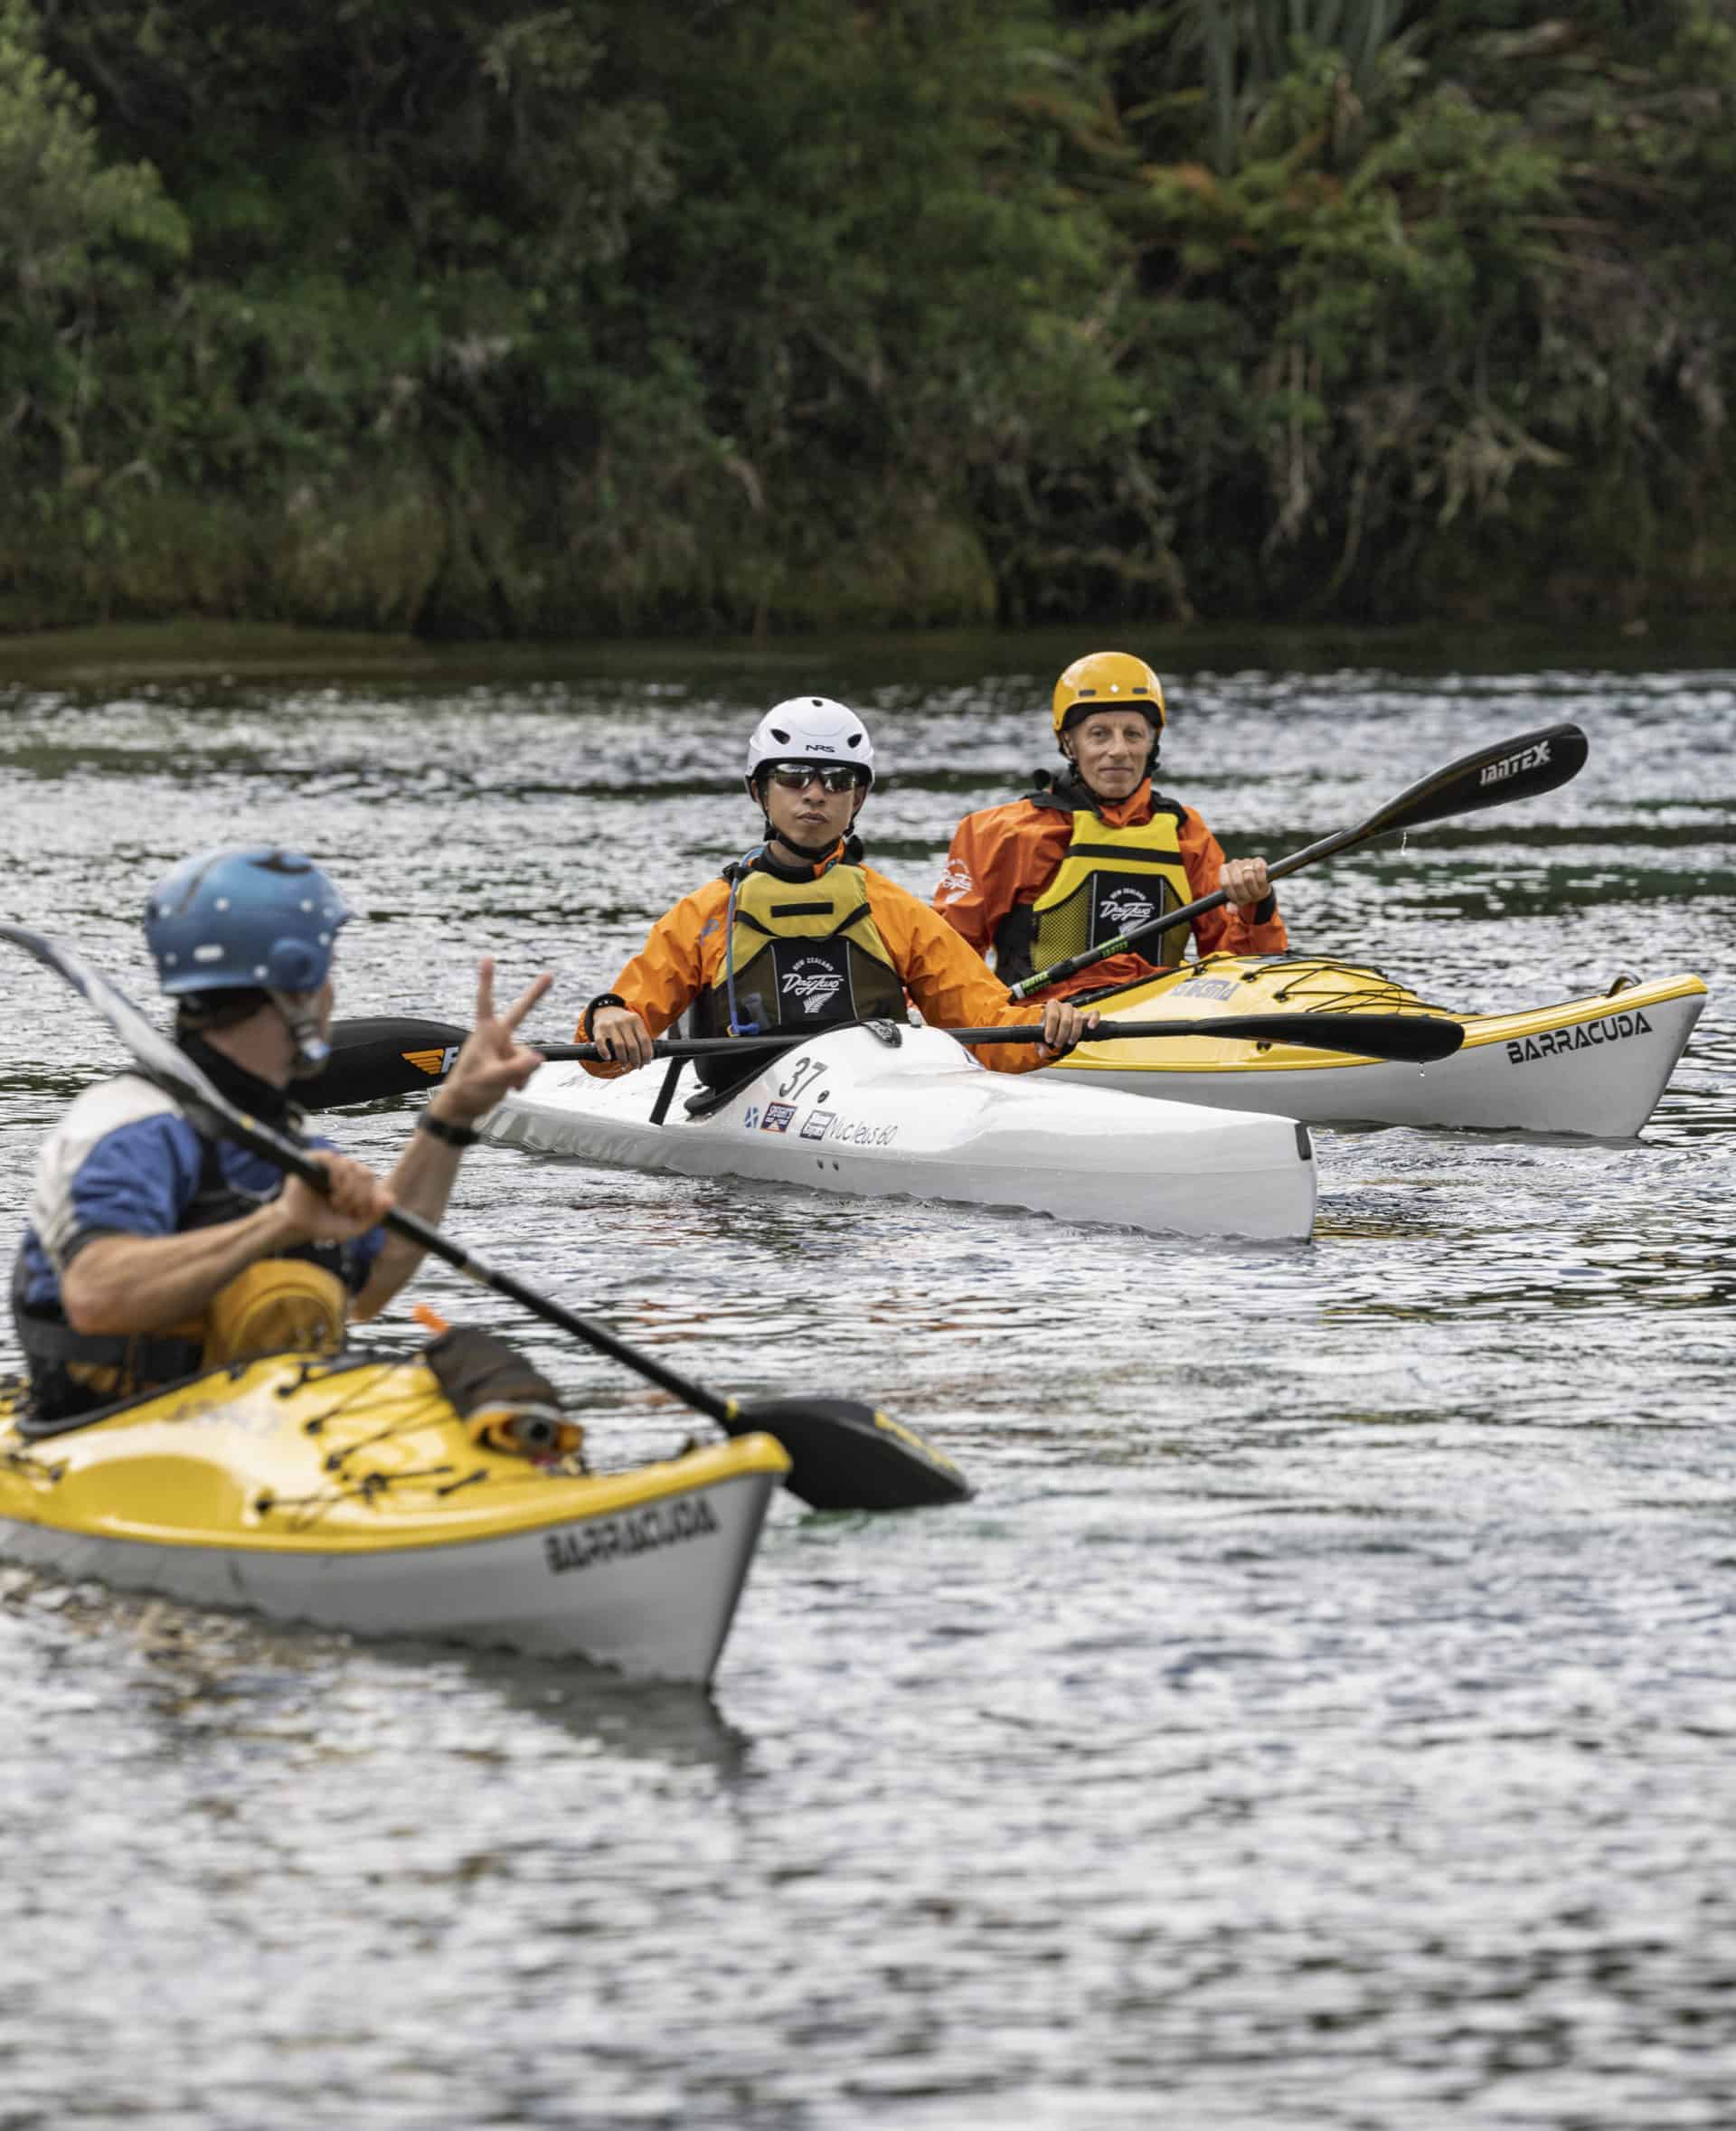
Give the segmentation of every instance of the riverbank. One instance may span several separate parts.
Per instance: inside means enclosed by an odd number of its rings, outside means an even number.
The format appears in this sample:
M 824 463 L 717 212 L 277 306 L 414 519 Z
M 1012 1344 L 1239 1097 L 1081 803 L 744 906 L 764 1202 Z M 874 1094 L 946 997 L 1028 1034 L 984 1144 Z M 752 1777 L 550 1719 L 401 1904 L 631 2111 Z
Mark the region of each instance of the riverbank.
M 1470 631 L 1438 625 L 1392 628 L 1146 627 L 1111 619 L 1032 630 L 860 631 L 778 638 L 722 636 L 702 639 L 597 638 L 449 646 L 405 636 L 189 619 L 0 635 L 0 684 L 100 692 L 167 684 L 401 677 L 446 686 L 463 674 L 503 682 L 517 675 L 646 678 L 703 674 L 713 684 L 735 673 L 759 693 L 879 690 L 889 672 L 938 681 L 1007 670 L 1057 672 L 1087 647 L 1133 647 L 1165 674 L 1260 670 L 1321 674 L 1341 669 L 1482 673 L 1543 669 L 1613 672 L 1736 667 L 1736 610 L 1665 621 L 1494 627 Z

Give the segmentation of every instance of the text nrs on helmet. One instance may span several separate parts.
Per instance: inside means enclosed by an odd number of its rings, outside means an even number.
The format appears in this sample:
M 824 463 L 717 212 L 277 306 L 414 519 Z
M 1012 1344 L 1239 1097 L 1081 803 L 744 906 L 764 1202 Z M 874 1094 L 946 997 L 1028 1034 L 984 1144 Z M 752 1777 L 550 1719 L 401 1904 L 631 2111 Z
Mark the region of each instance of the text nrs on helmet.
M 324 983 L 331 966 L 337 930 L 354 914 L 329 877 L 301 853 L 264 845 L 211 850 L 184 861 L 153 889 L 146 901 L 144 928 L 163 991 L 178 999 L 194 1001 L 201 993 L 250 989 L 294 995 L 313 993 Z
M 769 764 L 785 761 L 856 767 L 864 772 L 863 789 L 871 788 L 873 781 L 873 748 L 866 729 L 854 712 L 835 700 L 813 695 L 790 698 L 772 707 L 755 727 L 747 747 L 746 782 L 750 797 L 760 800 L 760 772 Z
M 1131 655 L 1117 652 L 1095 652 L 1072 662 L 1058 678 L 1052 697 L 1052 720 L 1058 747 L 1068 728 L 1099 710 L 1131 709 L 1144 713 L 1152 728 L 1151 763 L 1156 761 L 1159 741 L 1167 719 L 1161 681 L 1148 664 Z

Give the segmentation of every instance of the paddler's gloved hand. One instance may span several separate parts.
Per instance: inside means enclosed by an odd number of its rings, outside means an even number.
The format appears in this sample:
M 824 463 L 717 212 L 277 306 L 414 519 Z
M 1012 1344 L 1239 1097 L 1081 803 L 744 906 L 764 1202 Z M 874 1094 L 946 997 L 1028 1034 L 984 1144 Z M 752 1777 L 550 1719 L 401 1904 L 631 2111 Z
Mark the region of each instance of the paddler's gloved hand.
M 1062 1000 L 1051 1000 L 1044 1004 L 1043 1014 L 1043 1037 L 1040 1048 L 1046 1057 L 1056 1058 L 1063 1054 L 1098 1027 L 1099 1017 L 1098 1011 L 1083 1014 L 1076 1007 Z

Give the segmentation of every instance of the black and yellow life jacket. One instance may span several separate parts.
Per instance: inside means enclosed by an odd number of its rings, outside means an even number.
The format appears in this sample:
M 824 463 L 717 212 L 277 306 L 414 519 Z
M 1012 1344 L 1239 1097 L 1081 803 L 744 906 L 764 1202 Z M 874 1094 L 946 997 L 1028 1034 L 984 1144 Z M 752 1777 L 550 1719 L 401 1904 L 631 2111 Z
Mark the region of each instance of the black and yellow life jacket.
M 1103 821 L 1086 789 L 1071 780 L 1054 789 L 1026 794 L 1033 804 L 1072 812 L 1070 845 L 1055 875 L 1033 903 L 1016 905 L 995 933 L 995 975 L 1007 985 L 1117 937 L 1194 899 L 1181 854 L 1178 833 L 1186 815 L 1183 806 L 1152 792 L 1149 821 L 1118 827 Z M 1136 950 L 1155 966 L 1181 961 L 1187 944 L 1186 928 L 1179 934 L 1153 934 Z
M 907 1019 L 903 984 L 873 917 L 864 872 L 859 864 L 838 862 L 816 878 L 793 881 L 753 864 L 735 881 L 733 920 L 715 982 L 693 1002 L 689 1024 L 696 1036 L 814 1032 L 867 1019 Z M 700 1066 L 700 1078 L 713 1087 L 738 1082 L 749 1060 Z

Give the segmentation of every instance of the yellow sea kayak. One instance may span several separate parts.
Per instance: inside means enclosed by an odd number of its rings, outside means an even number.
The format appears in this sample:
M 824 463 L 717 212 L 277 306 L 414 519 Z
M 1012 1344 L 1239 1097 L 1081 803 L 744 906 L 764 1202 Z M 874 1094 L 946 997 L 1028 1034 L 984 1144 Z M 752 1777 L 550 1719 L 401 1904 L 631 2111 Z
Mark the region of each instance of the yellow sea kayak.
M 51 1434 L 33 1434 L 12 1389 L 0 1393 L 0 1555 L 43 1570 L 371 1636 L 407 1635 L 596 1661 L 636 1677 L 700 1683 L 709 1680 L 725 1640 L 771 1495 L 790 1462 L 777 1440 L 756 1433 L 620 1473 L 586 1475 L 571 1460 L 542 1465 L 475 1442 L 425 1363 L 354 1350 L 326 1358 L 275 1354 L 185 1381 Z
M 1083 1043 L 1042 1076 L 1064 1075 L 1080 1083 L 1215 1107 L 1276 1114 L 1315 1125 L 1392 1124 L 1619 1137 L 1638 1132 L 1661 1096 L 1705 1004 L 1707 986 L 1694 975 L 1620 982 L 1608 993 L 1508 1014 L 1452 1014 L 1378 970 L 1321 957 L 1212 956 L 1113 996 L 1102 1008 L 1106 1023 L 1292 1011 L 1297 1016 L 1297 1042 L 1278 1046 L 1203 1037 Z M 1465 1029 L 1462 1048 L 1427 1066 L 1356 1058 L 1309 1047 L 1306 1016 L 1320 1012 L 1448 1014 Z

